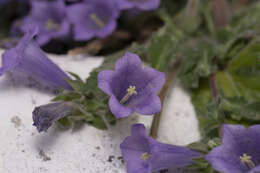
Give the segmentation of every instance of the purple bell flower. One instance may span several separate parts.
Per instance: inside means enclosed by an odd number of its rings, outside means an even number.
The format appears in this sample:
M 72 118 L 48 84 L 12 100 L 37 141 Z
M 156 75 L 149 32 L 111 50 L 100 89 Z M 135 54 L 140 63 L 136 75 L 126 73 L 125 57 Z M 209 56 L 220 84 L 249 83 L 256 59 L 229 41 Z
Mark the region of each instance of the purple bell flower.
M 39 29 L 38 37 L 37 40 L 40 45 L 43 45 L 47 43 L 52 39 L 56 38 L 56 39 L 65 37 L 69 34 L 70 30 L 70 25 L 66 17 L 66 15 L 65 4 L 63 0 L 48 1 L 46 0 L 40 1 L 42 0 L 32 0 L 30 1 L 31 5 L 31 10 L 29 15 L 22 19 L 20 26 L 20 30 L 23 32 L 26 32 L 28 24 L 29 25 L 37 26 Z
M 109 0 L 85 0 L 84 2 L 72 5 L 67 8 L 67 14 L 69 19 L 72 24 L 74 24 L 74 38 L 77 40 L 88 40 L 95 37 L 103 38 L 107 36 L 112 33 L 115 29 L 117 24 L 116 20 L 118 17 L 120 13 L 120 11 L 117 6 L 113 1 Z
M 35 108 L 33 112 L 33 125 L 38 128 L 36 129 L 40 132 L 44 131 L 46 132 L 49 127 L 55 122 L 59 119 L 64 117 L 71 113 L 73 109 L 73 106 L 68 102 L 56 102 L 58 103 L 53 103 L 45 105 L 40 106 Z
M 222 145 L 215 148 L 206 156 L 206 160 L 210 162 L 214 169 L 221 172 L 230 173 L 255 173 L 260 172 L 260 125 L 251 126 L 247 129 L 240 125 L 223 125 L 222 128 L 223 137 L 222 138 Z
M 115 63 L 115 71 L 109 70 L 102 71 L 98 75 L 98 87 L 110 96 L 109 105 L 111 112 L 118 118 L 129 116 L 133 111 L 135 111 L 141 114 L 148 115 L 154 114 L 160 112 L 161 108 L 161 103 L 160 99 L 157 95 L 163 85 L 165 81 L 165 74 L 156 70 L 152 68 L 148 67 L 143 68 L 142 63 L 139 57 L 135 54 L 127 52 L 126 54 Z
M 28 30 L 15 47 L 5 51 L 2 56 L 2 66 L 0 69 L 0 77 L 4 73 L 10 71 L 14 73 L 21 74 L 31 77 L 41 83 L 42 85 L 47 86 L 51 89 L 57 90 L 61 88 L 70 90 L 72 89 L 66 81 L 69 77 L 55 64 L 50 60 L 40 48 L 34 38 L 36 37 L 38 30 L 37 28 L 28 28 Z
M 141 10 L 151 10 L 156 9 L 158 8 L 160 4 L 160 0 L 116 0 L 117 3 L 120 9 L 128 9 L 137 8 Z
M 200 157 L 202 155 L 199 153 L 191 150 L 186 147 L 172 145 L 161 143 L 147 136 L 146 133 L 145 128 L 143 124 L 136 124 L 132 126 L 131 135 L 126 138 L 121 144 L 120 146 L 124 160 L 126 161 L 127 167 L 127 173 L 152 173 L 152 172 L 164 169 L 173 169 L 181 167 L 187 166 L 193 163 L 192 159 L 196 157 Z

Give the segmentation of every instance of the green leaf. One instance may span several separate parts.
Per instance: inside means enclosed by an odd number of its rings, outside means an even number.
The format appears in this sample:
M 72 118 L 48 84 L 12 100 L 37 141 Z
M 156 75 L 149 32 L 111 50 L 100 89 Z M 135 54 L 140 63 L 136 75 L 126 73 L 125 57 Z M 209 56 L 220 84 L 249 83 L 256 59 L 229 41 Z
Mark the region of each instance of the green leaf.
M 198 151 L 204 153 L 208 153 L 209 149 L 208 151 L 208 145 L 202 142 L 196 142 L 189 144 L 188 147 L 189 148 L 193 150 Z
M 58 122 L 61 127 L 65 129 L 66 129 L 70 128 L 72 124 L 71 123 L 68 118 L 61 118 L 63 119 L 59 119 Z
M 59 94 L 54 98 L 53 97 L 52 101 L 70 101 L 75 100 L 80 98 L 81 96 L 79 93 L 75 92 L 67 91 L 63 91 L 63 92 Z
M 204 78 L 207 77 L 212 73 L 216 71 L 216 67 L 213 63 L 213 60 L 215 56 L 214 45 L 214 44 L 206 40 L 193 40 L 186 44 L 188 45 L 183 45 L 183 62 L 180 69 L 179 76 L 183 86 L 186 88 L 197 88 L 199 85 L 199 81 L 202 76 Z
M 161 71 L 165 71 L 170 63 L 168 62 L 170 62 L 172 58 L 176 57 L 177 47 L 178 47 L 176 39 L 174 37 L 173 32 L 171 32 L 171 26 L 167 25 L 160 29 L 160 31 L 158 33 L 154 34 L 148 46 L 147 52 L 148 50 L 148 56 L 150 60 L 150 63 L 152 67 L 157 69 Z
M 218 85 L 218 87 L 222 89 L 224 91 L 225 95 L 229 97 L 233 97 L 237 96 L 240 97 L 244 97 L 250 101 L 250 100 L 260 99 L 260 94 L 259 71 L 259 58 L 258 60 L 260 49 L 260 45 L 258 40 L 251 42 L 246 48 L 245 48 L 235 57 L 228 63 L 226 70 L 217 73 L 216 77 Z M 250 75 L 245 75 L 246 73 L 250 73 Z

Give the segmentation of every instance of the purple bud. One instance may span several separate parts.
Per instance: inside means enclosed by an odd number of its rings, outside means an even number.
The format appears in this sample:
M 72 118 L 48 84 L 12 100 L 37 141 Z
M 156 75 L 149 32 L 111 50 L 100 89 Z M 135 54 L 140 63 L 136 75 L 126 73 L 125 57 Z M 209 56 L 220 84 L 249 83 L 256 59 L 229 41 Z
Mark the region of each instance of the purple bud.
M 34 38 L 35 38 L 38 32 L 38 28 L 30 28 L 26 33 L 21 39 L 15 47 L 5 51 L 2 56 L 2 66 L 0 69 L 0 77 L 4 73 L 10 71 L 14 73 L 22 74 L 31 77 L 35 80 L 39 82 L 43 85 L 55 90 L 61 89 L 66 89 L 70 90 L 72 89 L 66 81 L 69 77 L 55 64 L 50 60 L 40 48 Z
M 152 68 L 148 67 L 143 68 L 142 63 L 139 57 L 135 54 L 127 52 L 125 55 L 116 62 L 114 71 L 108 70 L 103 71 L 98 74 L 98 87 L 110 96 L 109 104 L 111 112 L 118 118 L 129 116 L 133 111 L 146 115 L 151 115 L 160 112 L 161 108 L 161 103 L 160 99 L 157 95 L 163 85 L 165 81 L 165 74 Z
M 127 167 L 127 173 L 150 173 L 164 169 L 172 169 L 187 166 L 193 163 L 192 159 L 196 157 L 200 157 L 202 155 L 199 153 L 191 150 L 186 147 L 172 145 L 161 143 L 147 136 L 146 133 L 145 128 L 143 124 L 136 124 L 132 126 L 132 131 L 131 136 L 129 136 L 122 142 L 120 146 L 124 160 L 126 161 Z
M 44 131 L 46 132 L 49 127 L 55 122 L 59 119 L 64 117 L 68 115 L 73 109 L 71 103 L 67 102 L 56 102 L 58 103 L 53 103 L 45 105 L 40 106 L 35 108 L 33 112 L 33 125 L 38 128 L 36 129 L 40 132 Z
M 74 26 L 74 38 L 77 40 L 88 40 L 94 37 L 104 38 L 105 37 L 112 33 L 115 29 L 117 24 L 116 21 L 119 15 L 120 11 L 117 6 L 113 1 L 109 0 L 90 0 L 88 1 L 84 1 L 84 2 L 72 5 L 67 8 L 67 14 L 70 21 Z

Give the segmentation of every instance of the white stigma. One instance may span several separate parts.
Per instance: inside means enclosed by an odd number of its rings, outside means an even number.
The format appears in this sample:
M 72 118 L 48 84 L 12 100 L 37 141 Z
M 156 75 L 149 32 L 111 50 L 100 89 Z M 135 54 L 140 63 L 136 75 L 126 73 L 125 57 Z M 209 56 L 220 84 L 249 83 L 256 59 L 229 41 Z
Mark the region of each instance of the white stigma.
M 141 159 L 145 161 L 149 159 L 150 157 L 150 155 L 146 152 L 144 153 L 142 153 L 141 158 Z
M 96 14 L 92 13 L 91 12 L 90 17 L 98 26 L 98 27 L 102 28 L 106 25 L 105 24 Z
M 252 157 L 244 153 L 243 155 L 239 157 L 241 162 L 247 166 L 251 169 L 255 167 L 255 165 L 252 160 Z
M 120 103 L 123 104 L 128 101 L 131 96 L 133 95 L 137 95 L 136 87 L 135 86 L 131 86 L 131 84 L 127 89 L 127 94 L 121 99 Z

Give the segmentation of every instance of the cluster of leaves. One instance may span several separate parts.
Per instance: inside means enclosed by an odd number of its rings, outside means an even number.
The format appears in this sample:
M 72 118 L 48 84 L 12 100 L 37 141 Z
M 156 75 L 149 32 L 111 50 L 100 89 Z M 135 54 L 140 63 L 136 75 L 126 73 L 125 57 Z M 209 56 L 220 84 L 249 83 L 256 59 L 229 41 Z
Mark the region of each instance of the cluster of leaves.
M 192 100 L 198 115 L 202 138 L 201 142 L 193 144 L 192 148 L 202 151 L 206 154 L 211 150 L 207 144 L 214 139 L 222 136 L 221 125 L 225 123 L 234 124 L 241 124 L 247 126 L 260 123 L 260 90 L 259 77 L 260 68 L 259 57 L 260 53 L 259 40 L 259 25 L 256 21 L 260 19 L 260 3 L 255 4 L 241 10 L 233 16 L 232 22 L 224 28 L 215 28 L 214 34 L 207 36 L 207 43 L 203 42 L 197 42 L 196 46 L 190 48 L 187 52 L 191 52 L 189 57 L 184 56 L 184 59 L 192 61 L 194 57 L 198 62 L 188 62 L 183 64 L 180 70 L 180 78 L 182 85 L 190 91 L 192 96 Z M 199 172 L 213 172 L 212 169 L 204 159 L 197 159 Z M 196 53 L 197 47 L 201 48 Z

